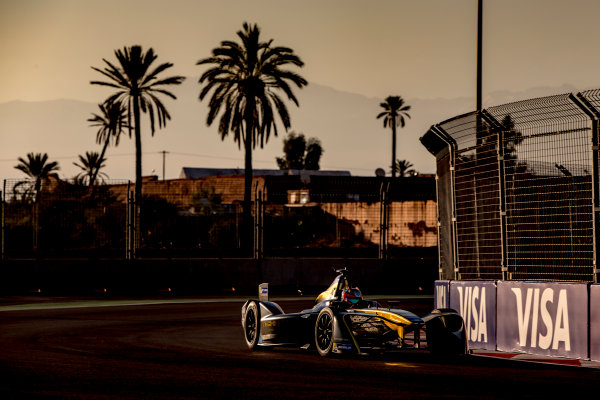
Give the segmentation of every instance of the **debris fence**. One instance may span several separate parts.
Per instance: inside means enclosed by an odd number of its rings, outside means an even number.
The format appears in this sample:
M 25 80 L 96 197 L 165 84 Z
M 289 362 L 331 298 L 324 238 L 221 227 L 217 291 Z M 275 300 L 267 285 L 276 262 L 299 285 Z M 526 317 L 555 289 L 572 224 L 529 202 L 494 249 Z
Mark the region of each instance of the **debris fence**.
M 516 102 L 462 115 L 434 125 L 420 140 L 437 159 L 440 257 L 440 275 L 442 279 L 500 279 L 509 280 L 598 282 L 597 259 L 599 215 L 600 210 L 598 156 L 598 121 L 600 114 L 600 91 L 594 90 L 575 94 L 566 94 Z
M 329 257 L 394 258 L 397 249 L 437 247 L 437 222 L 435 196 L 435 179 L 431 177 L 398 178 L 394 181 L 384 178 L 338 177 L 254 177 L 251 211 L 244 214 L 243 199 L 243 175 L 202 179 L 152 180 L 143 183 L 143 199 L 134 199 L 134 183 L 125 181 L 111 181 L 92 187 L 51 177 L 37 187 L 34 180 L 5 180 L 2 193 L 2 259 L 57 258 L 142 258 Z

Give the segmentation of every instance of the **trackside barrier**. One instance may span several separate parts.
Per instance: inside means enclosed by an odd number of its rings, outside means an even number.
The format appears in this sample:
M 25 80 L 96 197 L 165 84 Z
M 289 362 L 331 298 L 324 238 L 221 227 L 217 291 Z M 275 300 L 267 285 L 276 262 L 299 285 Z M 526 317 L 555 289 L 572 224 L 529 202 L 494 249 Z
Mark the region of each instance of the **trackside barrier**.
M 498 286 L 498 320 L 503 322 L 498 324 L 498 351 L 520 351 L 535 354 L 551 356 L 562 356 L 572 358 L 588 358 L 588 343 L 589 339 L 588 330 L 589 323 L 588 318 L 588 284 L 578 283 L 532 283 L 499 281 Z
M 465 322 L 465 328 L 470 347 L 479 349 L 496 350 L 496 281 L 457 281 L 439 280 L 435 282 L 433 296 L 434 308 L 452 308 L 461 314 Z
M 450 280 L 436 280 L 434 286 L 434 308 L 438 309 L 441 308 L 450 308 L 449 297 L 449 290 Z
M 446 298 L 448 304 L 463 316 L 470 346 L 474 348 L 578 359 L 600 360 L 600 310 L 589 306 L 600 303 L 600 285 L 592 285 L 585 283 L 542 283 L 507 281 L 435 281 L 434 301 L 437 307 L 442 304 L 437 302 Z
M 595 361 L 600 361 L 600 305 L 600 285 L 596 284 L 592 284 L 590 287 L 590 352 L 590 358 Z
M 468 281 L 453 281 L 450 285 L 450 307 L 458 311 L 463 317 L 465 324 L 465 328 L 470 347 L 491 350 L 496 349 L 496 297 L 497 293 L 496 286 L 496 282 Z
M 434 308 L 451 308 L 457 311 L 464 317 L 466 333 L 470 347 L 489 350 L 496 350 L 496 296 L 497 290 L 495 281 L 460 281 L 436 280 L 434 287 Z

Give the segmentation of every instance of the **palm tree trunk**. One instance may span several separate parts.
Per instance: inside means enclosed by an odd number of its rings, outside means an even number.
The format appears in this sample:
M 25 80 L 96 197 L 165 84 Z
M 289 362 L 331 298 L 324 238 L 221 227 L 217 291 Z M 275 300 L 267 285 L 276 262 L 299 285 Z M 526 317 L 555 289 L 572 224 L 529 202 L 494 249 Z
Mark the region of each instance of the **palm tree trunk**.
M 254 98 L 249 95 L 245 119 L 246 127 L 244 142 L 245 150 L 245 165 L 244 188 L 244 194 L 242 234 L 245 239 L 242 243 L 243 248 L 251 253 L 251 247 L 254 241 L 254 231 L 252 223 L 252 215 L 251 208 L 252 204 L 251 200 L 253 172 L 252 161 L 252 152 L 254 125 Z
M 99 173 L 100 168 L 107 148 L 110 140 L 110 135 L 108 135 L 106 140 L 103 146 L 101 153 L 99 157 L 98 164 L 94 170 L 92 176 L 91 175 L 89 186 L 93 188 L 96 179 Z
M 135 251 L 139 248 L 141 241 L 141 213 L 142 191 L 142 148 L 141 137 L 140 116 L 139 95 L 133 95 L 134 128 L 136 151 L 136 156 L 135 175 L 136 179 L 135 184 L 135 200 L 134 234 L 135 234 L 133 253 L 135 258 Z
M 396 160 L 396 124 L 395 117 L 392 121 L 392 178 L 395 178 L 396 174 L 396 170 L 395 166 Z

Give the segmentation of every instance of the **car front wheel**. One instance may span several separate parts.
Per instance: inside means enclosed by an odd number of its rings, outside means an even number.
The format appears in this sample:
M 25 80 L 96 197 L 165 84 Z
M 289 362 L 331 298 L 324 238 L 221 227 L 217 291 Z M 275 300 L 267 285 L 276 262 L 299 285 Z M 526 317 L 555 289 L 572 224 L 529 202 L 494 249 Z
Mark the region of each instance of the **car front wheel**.
M 334 316 L 333 312 L 329 307 L 325 307 L 320 311 L 315 324 L 315 342 L 317 350 L 321 356 L 327 356 L 331 354 L 333 347 L 333 336 Z
M 247 306 L 244 313 L 243 322 L 243 328 L 245 340 L 248 348 L 252 350 L 255 349 L 258 343 L 258 339 L 260 334 L 260 316 L 257 303 L 255 301 L 251 301 Z

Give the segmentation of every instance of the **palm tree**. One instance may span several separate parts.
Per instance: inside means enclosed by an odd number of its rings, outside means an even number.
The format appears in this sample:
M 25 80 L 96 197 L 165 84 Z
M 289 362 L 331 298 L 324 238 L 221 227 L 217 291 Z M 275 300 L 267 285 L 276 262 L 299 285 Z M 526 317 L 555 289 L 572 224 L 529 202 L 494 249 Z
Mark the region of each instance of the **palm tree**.
M 86 152 L 85 156 L 79 154 L 79 163 L 73 162 L 74 165 L 78 167 L 83 171 L 76 176 L 76 177 L 82 181 L 83 183 L 87 183 L 89 186 L 93 186 L 95 180 L 98 176 L 103 177 L 107 177 L 107 175 L 103 173 L 99 172 L 101 168 L 105 167 L 105 163 L 106 159 L 103 156 L 96 152 Z
M 405 117 L 410 118 L 408 111 L 410 110 L 410 106 L 405 104 L 401 96 L 389 96 L 379 105 L 385 110 L 378 114 L 376 119 L 383 118 L 383 125 L 385 129 L 389 125 L 392 129 L 392 177 L 395 177 L 395 170 L 394 166 L 396 158 L 396 127 L 398 126 L 405 127 Z
M 35 202 L 39 200 L 41 189 L 43 181 L 47 180 L 51 173 L 60 170 L 60 168 L 57 161 L 48 162 L 48 155 L 39 153 L 27 153 L 27 159 L 18 158 L 19 163 L 14 167 L 21 171 L 34 180 Z
M 47 153 L 42 154 L 40 153 L 27 153 L 27 159 L 18 158 L 19 163 L 14 167 L 21 171 L 34 180 L 33 190 L 34 194 L 34 200 L 32 218 L 33 231 L 32 243 L 33 249 L 37 251 L 38 245 L 39 219 L 39 202 L 41 194 L 42 183 L 47 180 L 52 173 L 60 169 L 57 161 L 48 162 L 48 157 Z M 27 183 L 19 182 L 16 186 L 23 184 L 27 186 L 29 185 Z
M 152 63 L 156 60 L 157 56 L 151 48 L 145 53 L 140 45 L 135 45 L 131 47 L 125 47 L 121 50 L 115 50 L 118 66 L 104 59 L 103 60 L 106 65 L 103 69 L 93 67 L 91 68 L 105 76 L 110 81 L 91 81 L 91 84 L 102 85 L 118 90 L 106 100 L 105 104 L 121 103 L 127 110 L 127 120 L 130 131 L 133 125 L 134 130 L 136 150 L 136 172 L 135 195 L 137 200 L 141 199 L 142 189 L 142 158 L 140 112 L 147 113 L 150 120 L 152 136 L 155 131 L 155 118 L 158 118 L 158 125 L 161 129 L 171 117 L 157 95 L 164 95 L 176 100 L 175 95 L 165 89 L 165 86 L 180 84 L 185 78 L 181 76 L 174 76 L 166 78 L 159 78 L 158 75 L 174 65 L 170 63 L 163 63 L 151 69 Z
M 129 128 L 127 121 L 127 110 L 122 103 L 117 103 L 107 104 L 99 104 L 100 114 L 93 114 L 87 121 L 93 123 L 89 126 L 95 126 L 99 127 L 96 138 L 97 143 L 103 145 L 102 150 L 98 158 L 100 160 L 105 161 L 105 154 L 111 139 L 114 141 L 114 147 L 118 146 L 121 134 L 125 128 Z M 93 186 L 100 170 L 98 169 L 90 176 L 89 185 Z
M 273 39 L 265 42 L 260 40 L 260 30 L 258 26 L 244 23 L 242 29 L 236 33 L 242 43 L 223 41 L 220 47 L 213 49 L 212 56 L 198 61 L 198 65 L 211 65 L 201 76 L 199 82 L 203 87 L 199 96 L 201 101 L 212 91 L 207 118 L 207 125 L 211 125 L 221 112 L 218 127 L 222 140 L 232 132 L 239 147 L 244 143 L 245 157 L 244 205 L 245 221 L 249 220 L 250 215 L 252 172 L 252 151 L 259 142 L 261 147 L 270 138 L 271 128 L 277 137 L 277 127 L 275 122 L 274 109 L 278 114 L 286 131 L 291 127 L 290 118 L 286 105 L 278 93 L 283 92 L 294 104 L 299 105 L 290 85 L 295 84 L 299 89 L 306 85 L 307 81 L 296 73 L 283 68 L 289 65 L 301 67 L 305 64 L 288 47 L 272 46 Z
M 397 172 L 399 177 L 411 176 L 417 173 L 416 172 L 412 167 L 415 165 L 406 160 L 396 160 L 396 161 L 393 166 L 392 170 L 393 174 Z

